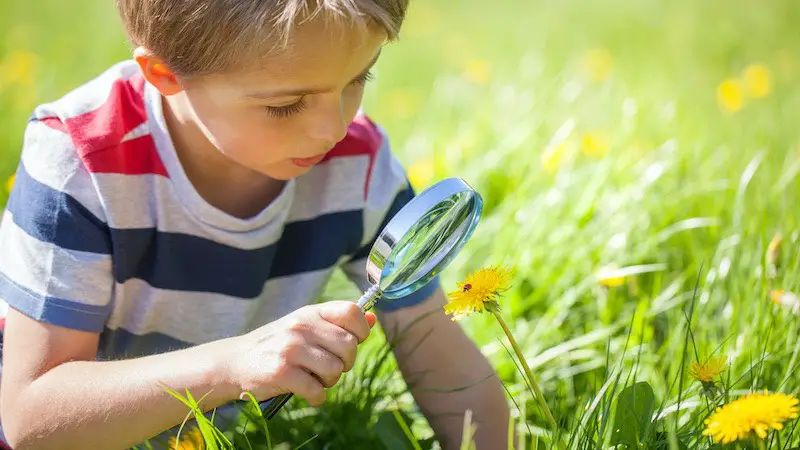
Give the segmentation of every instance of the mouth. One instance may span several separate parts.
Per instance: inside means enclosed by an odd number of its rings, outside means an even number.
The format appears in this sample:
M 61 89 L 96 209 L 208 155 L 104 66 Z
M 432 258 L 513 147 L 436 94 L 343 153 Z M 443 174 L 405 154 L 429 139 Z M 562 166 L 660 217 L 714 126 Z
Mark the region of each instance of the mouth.
M 306 168 L 311 167 L 321 162 L 325 158 L 326 154 L 316 156 L 307 158 L 291 158 L 292 163 L 297 166 Z

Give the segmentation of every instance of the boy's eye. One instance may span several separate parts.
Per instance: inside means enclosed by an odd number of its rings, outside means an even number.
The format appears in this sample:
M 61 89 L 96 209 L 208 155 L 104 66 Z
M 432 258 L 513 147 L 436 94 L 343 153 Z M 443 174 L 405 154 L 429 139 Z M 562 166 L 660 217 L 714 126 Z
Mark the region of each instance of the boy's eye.
M 352 84 L 355 85 L 363 85 L 372 80 L 374 76 L 373 75 L 371 71 L 368 71 L 354 80 L 353 80 Z
M 301 99 L 294 103 L 289 105 L 277 107 L 267 106 L 265 108 L 269 114 L 273 117 L 278 118 L 284 118 L 300 113 L 306 106 L 305 99 L 301 98 Z

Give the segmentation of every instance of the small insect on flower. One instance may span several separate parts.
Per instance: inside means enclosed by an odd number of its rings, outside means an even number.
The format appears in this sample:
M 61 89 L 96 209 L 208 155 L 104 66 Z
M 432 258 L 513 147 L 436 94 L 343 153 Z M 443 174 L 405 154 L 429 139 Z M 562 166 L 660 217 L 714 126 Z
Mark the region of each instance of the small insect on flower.
M 785 421 L 798 417 L 798 400 L 793 396 L 780 393 L 769 393 L 765 391 L 761 393 L 752 393 L 731 402 L 717 409 L 705 422 L 706 427 L 702 434 L 712 437 L 714 441 L 726 444 L 739 440 L 748 439 L 754 434 L 761 439 L 765 439 L 770 429 L 781 430 Z
M 488 267 L 479 270 L 467 276 L 465 280 L 458 284 L 459 289 L 448 294 L 448 302 L 444 307 L 446 315 L 452 314 L 452 320 L 459 320 L 475 312 L 479 312 L 499 310 L 497 300 L 502 293 L 509 289 L 509 285 L 512 274 L 511 270 L 501 267 Z

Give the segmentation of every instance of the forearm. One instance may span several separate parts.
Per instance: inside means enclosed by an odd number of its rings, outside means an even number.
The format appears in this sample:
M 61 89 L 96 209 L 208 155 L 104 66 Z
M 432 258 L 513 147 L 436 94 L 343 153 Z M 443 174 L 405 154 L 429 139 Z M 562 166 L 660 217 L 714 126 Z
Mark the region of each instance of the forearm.
M 431 315 L 413 324 L 396 343 L 395 352 L 399 366 L 409 384 L 414 398 L 424 413 L 445 449 L 459 448 L 466 410 L 472 410 L 472 421 L 476 425 L 475 442 L 478 449 L 491 448 L 505 448 L 508 432 L 509 411 L 503 388 L 491 365 L 474 344 L 463 332 L 459 325 L 453 322 L 440 311 L 434 311 Z M 410 320 L 405 323 L 398 321 L 392 324 L 398 330 L 414 321 Z M 425 312 L 436 308 L 428 307 Z
M 4 431 L 15 449 L 85 449 L 89 442 L 97 449 L 123 449 L 139 443 L 181 422 L 188 412 L 188 408 L 164 390 L 164 385 L 184 395 L 187 387 L 197 400 L 211 391 L 201 405 L 207 411 L 238 397 L 237 389 L 219 376 L 218 355 L 225 350 L 225 341 L 218 341 L 183 350 L 133 359 L 113 361 L 74 361 L 61 364 L 36 379 L 15 396 L 3 395 L 1 402 Z

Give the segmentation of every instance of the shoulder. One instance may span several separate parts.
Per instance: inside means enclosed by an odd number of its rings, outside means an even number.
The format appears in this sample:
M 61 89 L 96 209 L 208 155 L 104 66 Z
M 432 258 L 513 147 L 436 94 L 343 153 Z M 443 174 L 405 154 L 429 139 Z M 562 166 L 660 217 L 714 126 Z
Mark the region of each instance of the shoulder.
M 125 61 L 114 65 L 98 76 L 55 101 L 38 106 L 29 121 L 24 151 L 41 140 L 54 140 L 62 145 L 48 146 L 51 150 L 60 152 L 60 157 L 72 157 L 92 173 L 135 173 L 144 171 L 143 165 L 147 165 L 148 171 L 165 172 L 159 161 L 153 160 L 155 147 L 148 130 L 145 102 L 145 81 L 134 61 Z M 66 146 L 73 150 L 67 155 L 63 154 Z M 49 151 L 45 148 L 38 151 Z

